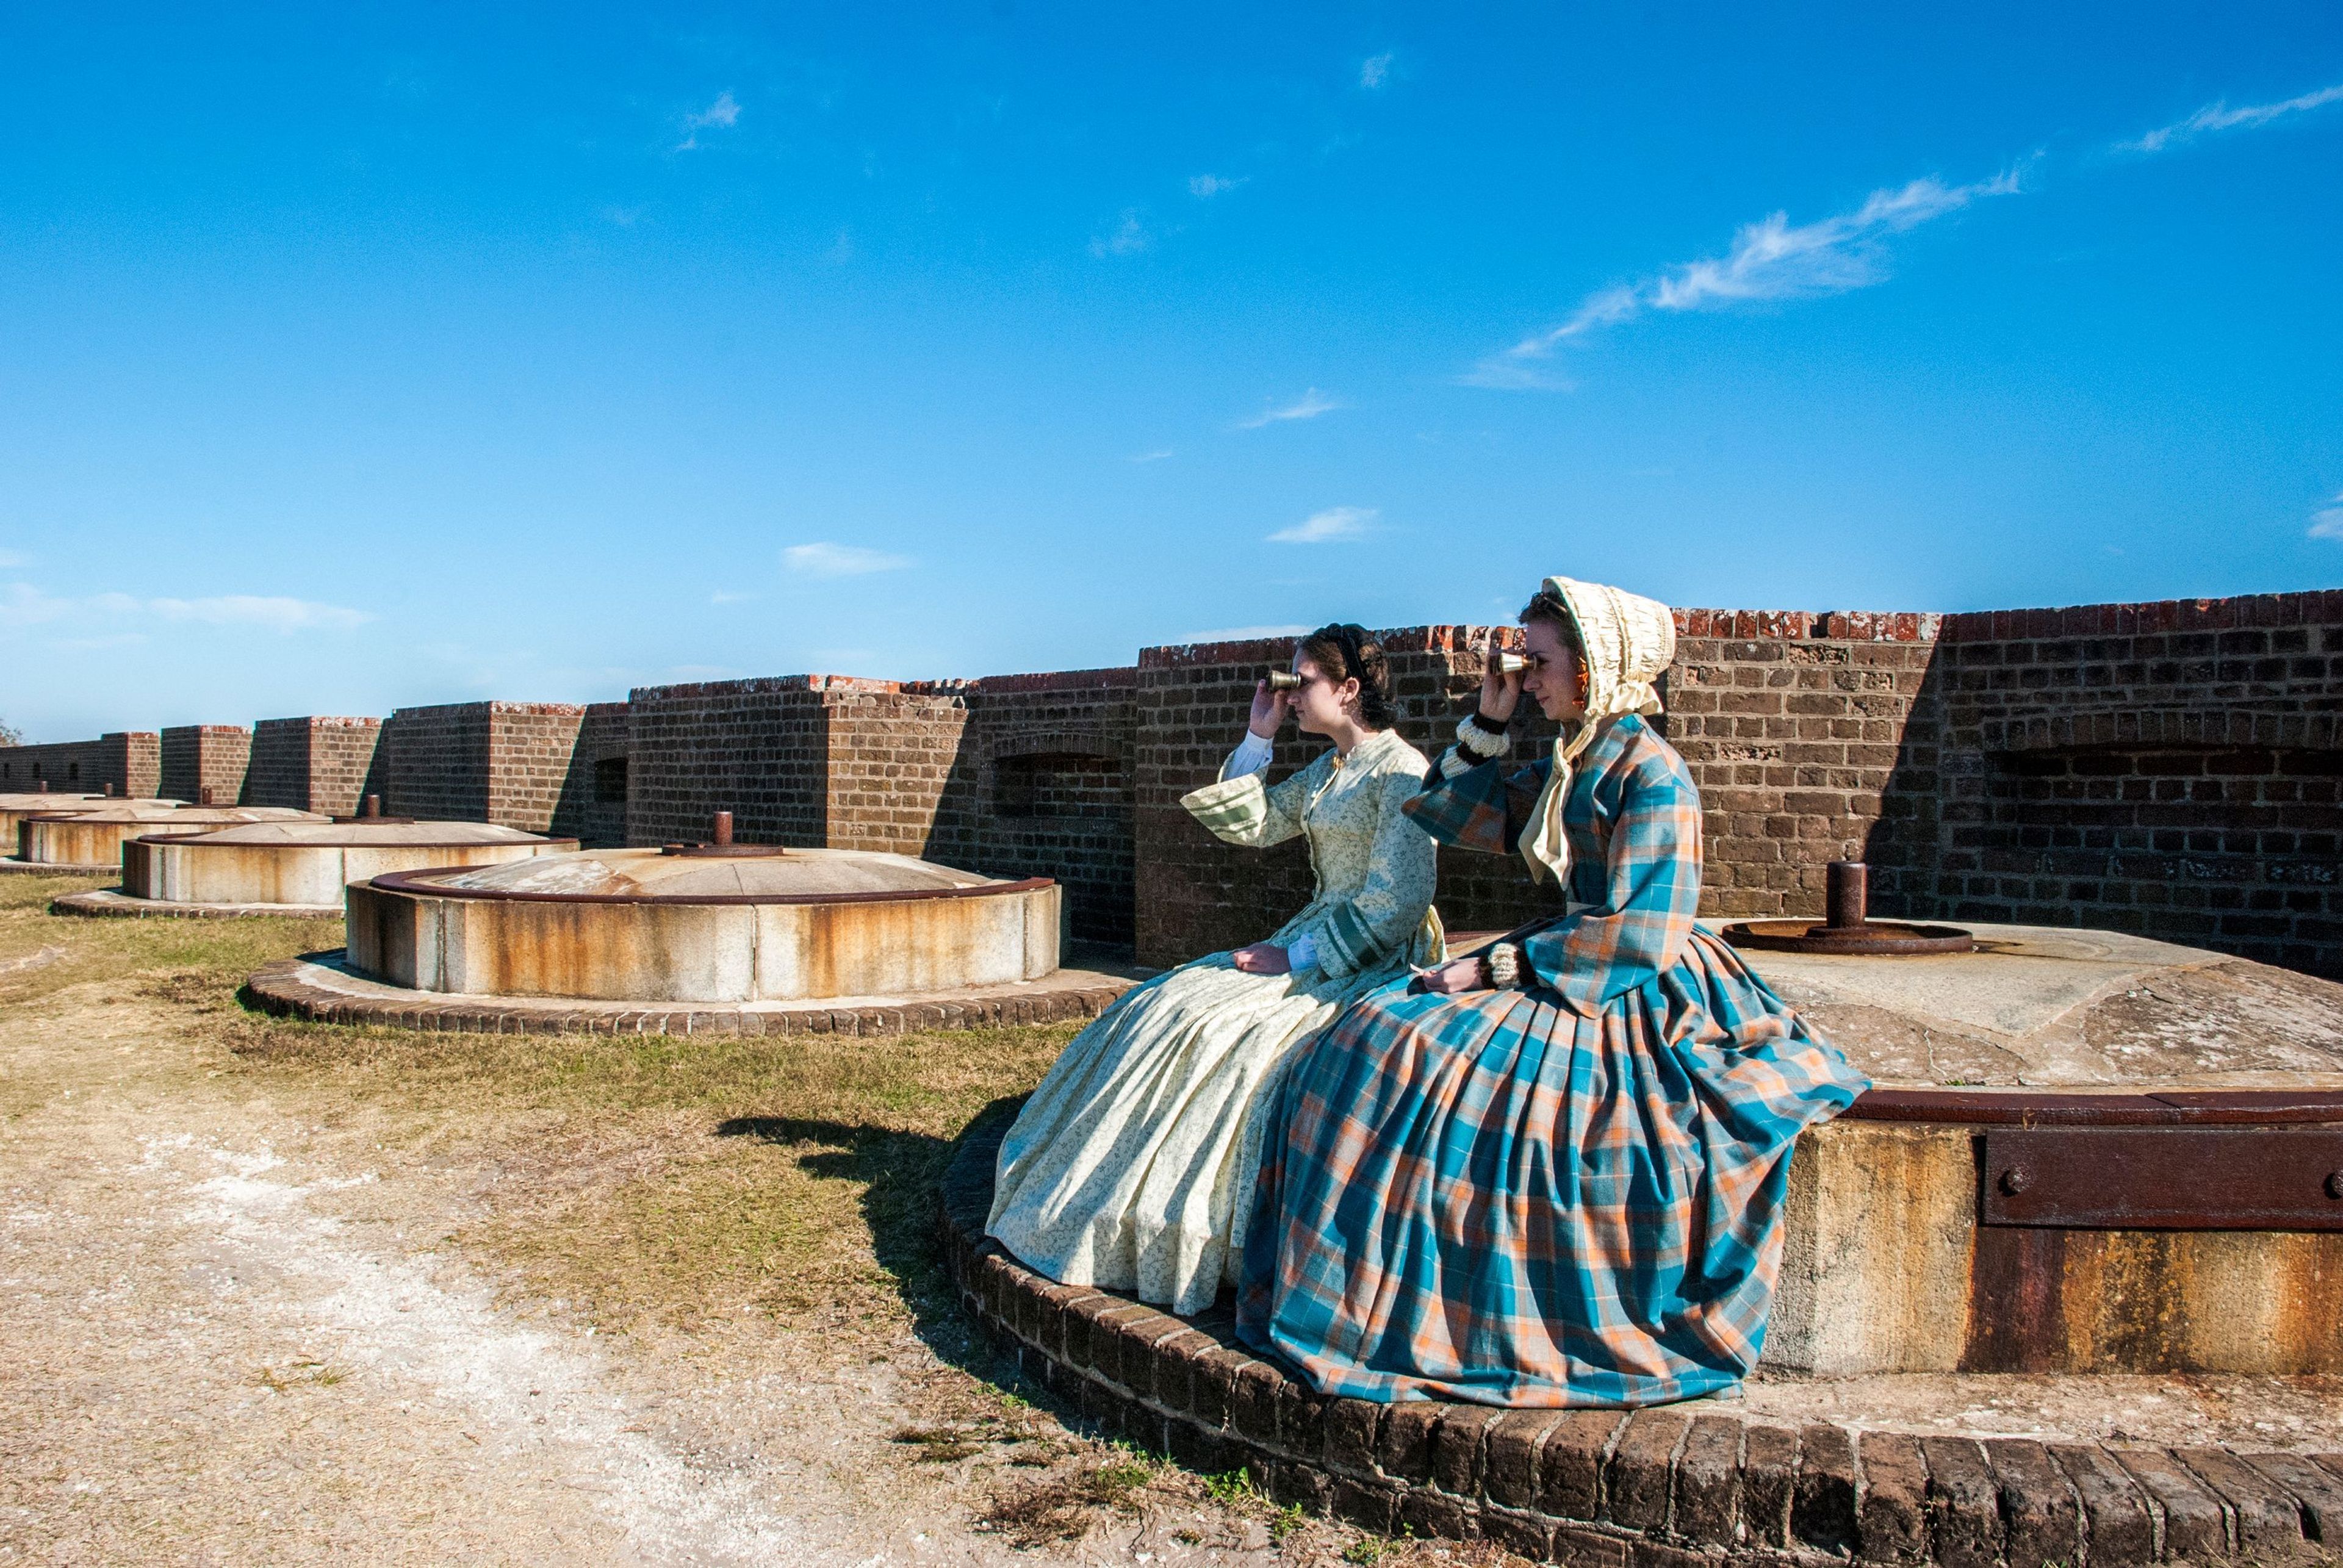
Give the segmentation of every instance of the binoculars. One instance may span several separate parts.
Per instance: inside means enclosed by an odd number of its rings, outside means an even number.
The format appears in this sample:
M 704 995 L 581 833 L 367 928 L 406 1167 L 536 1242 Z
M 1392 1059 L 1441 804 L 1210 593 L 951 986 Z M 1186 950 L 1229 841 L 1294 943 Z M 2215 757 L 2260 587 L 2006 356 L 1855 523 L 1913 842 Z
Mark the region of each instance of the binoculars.
M 1297 690 L 1304 684 L 1302 678 L 1292 671 L 1272 669 L 1264 672 L 1263 678 L 1272 692 L 1288 692 Z
M 1516 673 L 1527 669 L 1529 662 L 1526 657 L 1512 650 L 1500 648 L 1490 654 L 1490 668 L 1499 673 Z

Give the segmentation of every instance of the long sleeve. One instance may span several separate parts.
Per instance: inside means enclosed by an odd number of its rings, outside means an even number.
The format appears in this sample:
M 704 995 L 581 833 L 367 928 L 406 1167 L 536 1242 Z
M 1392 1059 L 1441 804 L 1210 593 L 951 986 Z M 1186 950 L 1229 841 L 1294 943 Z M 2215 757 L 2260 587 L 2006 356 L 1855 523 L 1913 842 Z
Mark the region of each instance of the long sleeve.
M 1543 758 L 1508 772 L 1498 759 L 1449 772 L 1446 765 L 1457 751 L 1453 747 L 1403 809 L 1418 828 L 1438 842 L 1470 850 L 1501 854 L 1512 854 L 1552 768 L 1551 759 Z
M 1264 784 L 1262 773 L 1245 771 L 1183 795 L 1180 804 L 1224 842 L 1245 847 L 1266 848 L 1290 840 L 1302 833 L 1302 816 L 1312 779 L 1322 777 L 1322 766 L 1316 762 L 1272 787 Z
M 1559 992 L 1574 1010 L 1591 1017 L 1608 1002 L 1645 984 L 1680 961 L 1693 930 L 1700 892 L 1701 818 L 1697 791 L 1668 755 L 1651 750 L 1620 776 L 1616 810 L 1608 841 L 1603 902 L 1568 915 L 1527 935 L 1522 942 L 1523 961 L 1540 981 Z M 1612 785 L 1602 778 L 1593 785 L 1601 793 Z
M 1421 781 L 1407 771 L 1393 771 L 1380 780 L 1368 875 L 1356 895 L 1327 903 L 1302 935 L 1313 943 L 1317 970 L 1331 979 L 1343 980 L 1401 950 L 1413 938 L 1432 905 L 1436 881 L 1435 844 L 1404 809 Z
M 1224 763 L 1219 779 L 1223 782 L 1244 775 L 1264 773 L 1272 764 L 1273 744 L 1248 729 L 1241 741 Z

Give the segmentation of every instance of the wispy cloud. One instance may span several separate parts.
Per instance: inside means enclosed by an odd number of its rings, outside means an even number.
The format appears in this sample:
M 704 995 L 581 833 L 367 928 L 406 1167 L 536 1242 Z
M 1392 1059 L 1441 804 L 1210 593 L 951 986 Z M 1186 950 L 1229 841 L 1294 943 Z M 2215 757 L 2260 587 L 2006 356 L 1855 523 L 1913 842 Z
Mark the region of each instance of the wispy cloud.
M 1234 189 L 1249 182 L 1250 176 L 1232 176 L 1206 174 L 1199 174 L 1189 178 L 1188 186 L 1192 195 L 1201 199 L 1208 199 Z
M 1313 387 L 1309 388 L 1298 398 L 1288 404 L 1270 407 L 1258 415 L 1238 422 L 1236 428 L 1247 430 L 1262 428 L 1272 423 L 1310 419 L 1349 407 L 1344 402 L 1322 393 Z
M 2316 538 L 2343 541 L 2343 492 L 2338 492 L 2327 506 L 2313 514 L 2308 531 L 2308 537 Z
M 1357 538 L 1366 533 L 1380 515 L 1378 508 L 1335 507 L 1316 512 L 1299 524 L 1268 535 L 1269 541 L 1299 544 L 1325 544 Z
M 1149 464 L 1167 459 L 1174 455 L 1174 448 L 1159 448 L 1130 456 L 1126 460 L 1133 464 Z
M 1393 52 L 1385 52 L 1364 59 L 1361 64 L 1358 79 L 1361 88 L 1373 91 L 1382 88 L 1389 81 L 1395 55 Z
M 704 130 L 733 128 L 737 124 L 742 112 L 732 93 L 726 89 L 706 109 L 687 113 L 683 121 L 687 135 L 676 151 L 693 150 L 699 146 L 699 134 Z
M 834 578 L 904 569 L 915 564 L 910 558 L 863 547 L 822 541 L 785 548 L 782 553 L 786 566 L 796 574 L 820 578 Z
M 20 553 L 13 551 L 0 550 L 0 569 L 10 569 L 22 568 L 29 564 L 28 558 Z
M 709 603 L 713 605 L 723 605 L 751 601 L 759 596 L 746 592 L 725 590 L 715 590 L 709 596 Z
M 149 600 L 148 611 L 164 619 L 216 626 L 251 626 L 285 633 L 307 629 L 352 628 L 374 618 L 371 615 L 353 608 L 287 597 L 236 595 L 190 599 L 166 598 Z
M 252 628 L 285 634 L 307 630 L 350 628 L 376 618 L 371 614 L 349 608 L 287 597 L 236 595 L 194 598 L 163 598 L 146 599 L 115 591 L 83 597 L 53 597 L 30 585 L 17 582 L 0 594 L 0 627 L 19 628 L 44 625 L 89 627 L 106 622 L 138 619 L 230 628 Z
M 2338 84 L 2278 102 L 2232 108 L 2224 101 L 2215 101 L 2183 119 L 2153 130 L 2136 139 L 2117 144 L 2116 151 L 2151 154 L 2187 143 L 2206 134 L 2260 126 L 2287 115 L 2312 110 L 2343 101 L 2343 84 Z
M 1106 235 L 1093 236 L 1089 243 L 1090 253 L 1095 257 L 1103 258 L 1112 256 L 1125 256 L 1145 252 L 1152 247 L 1154 242 L 1137 209 L 1124 209 L 1115 228 Z
M 1480 362 L 1459 379 L 1467 384 L 1508 390 L 1568 385 L 1538 368 L 1562 345 L 1595 330 L 1624 323 L 1649 311 L 1675 312 L 1718 308 L 1750 302 L 1824 296 L 1870 286 L 1888 276 L 1885 240 L 1988 197 L 2018 194 L 2019 174 L 2014 169 L 1983 181 L 1951 186 L 1932 176 L 1874 192 L 1857 209 L 1795 226 L 1780 211 L 1738 230 L 1725 256 L 1686 263 L 1635 284 L 1613 286 L 1591 295 L 1562 322 Z

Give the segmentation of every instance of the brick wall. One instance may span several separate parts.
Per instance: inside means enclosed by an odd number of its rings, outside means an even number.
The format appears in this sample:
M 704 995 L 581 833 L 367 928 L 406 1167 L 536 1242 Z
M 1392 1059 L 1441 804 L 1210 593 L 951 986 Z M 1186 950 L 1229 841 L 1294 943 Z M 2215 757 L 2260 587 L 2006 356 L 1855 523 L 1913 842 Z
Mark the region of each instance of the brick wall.
M 587 710 L 581 705 L 485 701 L 396 709 L 385 727 L 383 745 L 388 755 L 386 811 L 423 819 L 484 821 L 535 832 L 549 828 L 571 769 L 578 736 Z
M 2343 978 L 2343 591 L 1946 617 L 1922 720 L 1942 733 L 1940 758 L 1926 757 L 1920 725 L 1905 743 L 1915 810 L 1891 826 L 1905 903 L 1937 918 L 2113 927 Z
M 210 789 L 214 804 L 233 805 L 242 801 L 252 749 L 252 732 L 239 726 L 186 726 L 165 728 L 159 735 L 159 789 L 165 797 L 202 803 L 206 788 Z
M 156 732 L 109 732 L 94 740 L 48 743 L 0 749 L 0 792 L 29 792 L 45 779 L 53 791 L 102 793 L 109 783 L 116 795 L 136 798 L 155 798 L 160 790 L 160 739 Z
M 489 707 L 488 800 L 488 821 L 533 833 L 549 829 L 572 771 L 577 743 L 587 710 L 581 704 L 492 702 Z
M 1133 938 L 1133 752 L 1136 669 L 1125 668 L 985 678 L 963 689 L 970 715 L 924 854 L 930 858 L 990 874 L 1052 877 L 1064 888 L 1069 933 L 1077 940 L 1128 949 Z
M 308 716 L 259 720 L 254 727 L 245 790 L 246 803 L 341 815 L 356 814 L 366 793 L 387 794 L 387 758 L 382 748 L 383 720 L 373 718 Z
M 595 846 L 615 846 L 626 844 L 630 740 L 628 702 L 606 702 L 586 706 L 552 820 L 551 832 Z
M 741 840 L 820 848 L 827 843 L 829 791 L 825 773 L 827 734 L 824 698 L 830 687 L 891 689 L 891 684 L 820 676 L 795 676 L 635 689 L 628 699 L 630 749 L 626 839 L 638 845 L 704 840 L 716 809 L 734 812 L 736 836 Z

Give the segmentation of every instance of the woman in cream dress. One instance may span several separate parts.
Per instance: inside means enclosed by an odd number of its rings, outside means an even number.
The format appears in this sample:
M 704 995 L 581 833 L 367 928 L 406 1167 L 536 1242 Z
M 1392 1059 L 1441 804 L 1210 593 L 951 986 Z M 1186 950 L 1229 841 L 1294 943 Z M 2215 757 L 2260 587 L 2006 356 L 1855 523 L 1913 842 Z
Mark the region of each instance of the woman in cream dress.
M 1272 744 L 1290 700 L 1265 682 L 1256 691 L 1250 730 L 1214 783 L 1187 795 L 1182 803 L 1223 841 L 1262 849 L 1304 836 L 1317 882 L 1312 901 L 1265 941 L 1186 963 L 1128 992 L 1072 1040 L 1029 1100 L 1001 1146 L 989 1232 L 1025 1264 L 1062 1282 L 1118 1289 L 1185 1313 L 1203 1310 L 1235 1275 L 1261 1157 L 1263 1091 L 1290 1050 L 1355 998 L 1443 955 L 1433 904 L 1435 846 L 1401 809 L 1423 786 L 1428 760 L 1392 731 L 1389 678 L 1382 650 L 1360 627 L 1338 624 L 1300 641 L 1291 704 L 1302 730 L 1329 737 L 1333 748 L 1276 786 L 1264 784 Z

